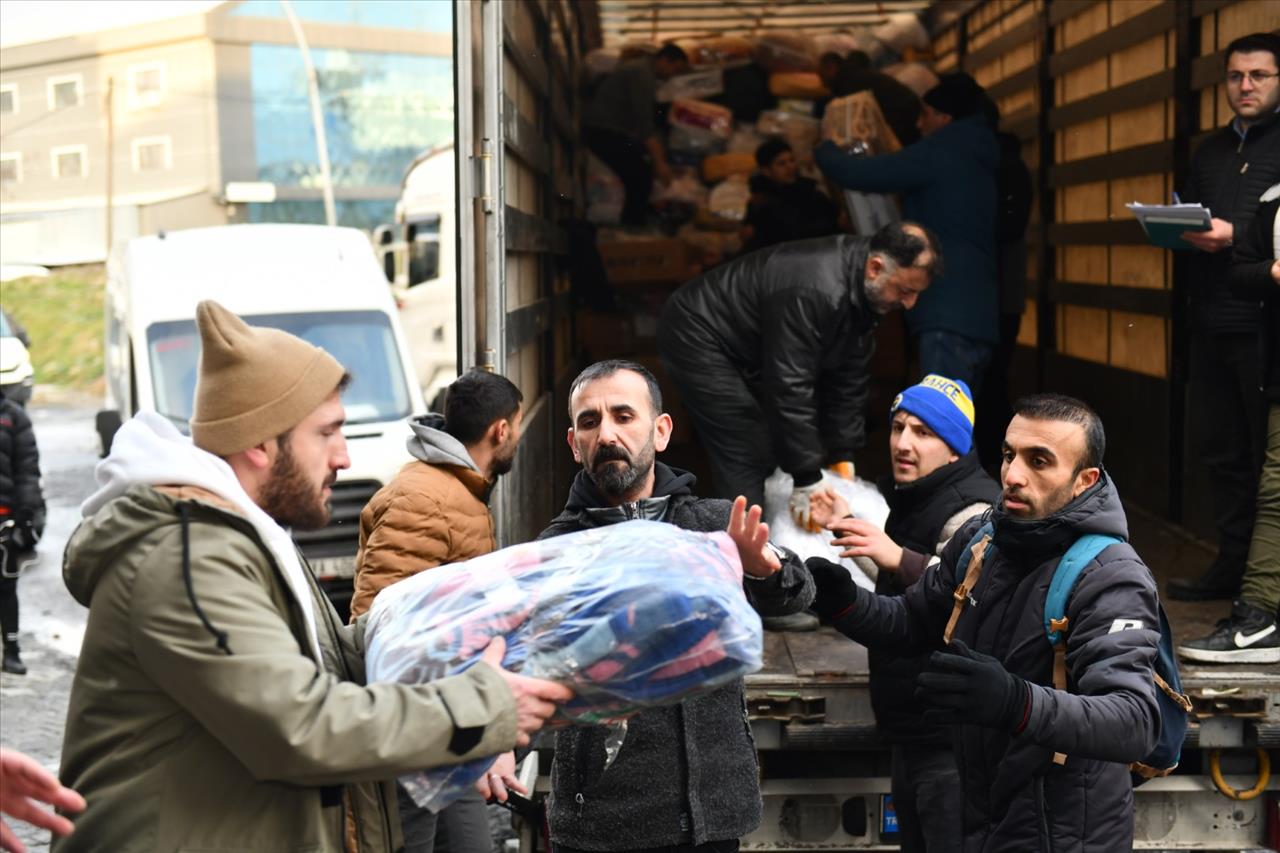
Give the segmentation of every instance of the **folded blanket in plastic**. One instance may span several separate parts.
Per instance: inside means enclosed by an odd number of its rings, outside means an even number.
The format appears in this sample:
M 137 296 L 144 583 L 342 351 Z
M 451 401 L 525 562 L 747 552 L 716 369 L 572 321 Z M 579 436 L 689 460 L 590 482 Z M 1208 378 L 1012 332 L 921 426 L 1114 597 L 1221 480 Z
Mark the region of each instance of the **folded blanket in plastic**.
M 621 719 L 645 707 L 673 704 L 715 689 L 761 667 L 762 624 L 743 594 L 741 565 L 735 545 L 725 533 L 695 533 L 657 522 L 633 521 L 506 548 L 472 560 L 425 571 L 385 589 L 375 600 L 366 627 L 366 668 L 369 681 L 421 683 L 461 672 L 474 663 L 496 635 L 506 638 L 505 669 L 567 684 L 576 696 L 559 713 L 572 724 L 594 724 Z M 437 812 L 468 790 L 492 762 L 487 759 L 402 777 L 401 782 L 418 804 Z

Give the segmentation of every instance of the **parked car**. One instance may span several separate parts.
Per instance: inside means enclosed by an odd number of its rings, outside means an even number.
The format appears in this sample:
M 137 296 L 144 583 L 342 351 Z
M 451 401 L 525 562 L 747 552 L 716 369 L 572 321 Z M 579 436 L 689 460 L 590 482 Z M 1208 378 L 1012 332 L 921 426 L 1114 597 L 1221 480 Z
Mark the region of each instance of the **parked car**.
M 26 330 L 9 315 L 7 311 L 0 310 L 0 392 L 21 405 L 25 405 L 31 396 L 34 383 L 34 371 L 28 348 L 30 343 Z

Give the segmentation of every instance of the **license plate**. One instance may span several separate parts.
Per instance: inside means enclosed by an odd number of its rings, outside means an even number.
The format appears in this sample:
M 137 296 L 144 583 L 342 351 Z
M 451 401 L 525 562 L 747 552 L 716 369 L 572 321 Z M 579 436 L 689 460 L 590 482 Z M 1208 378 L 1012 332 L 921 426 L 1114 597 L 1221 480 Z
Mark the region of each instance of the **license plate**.
M 897 815 L 893 802 L 892 795 L 888 794 L 882 794 L 881 823 L 881 836 L 893 835 L 897 835 L 899 831 Z
M 316 576 L 322 578 L 333 578 L 352 577 L 354 573 L 354 556 L 340 556 L 338 557 L 326 557 L 316 558 L 308 561 Z

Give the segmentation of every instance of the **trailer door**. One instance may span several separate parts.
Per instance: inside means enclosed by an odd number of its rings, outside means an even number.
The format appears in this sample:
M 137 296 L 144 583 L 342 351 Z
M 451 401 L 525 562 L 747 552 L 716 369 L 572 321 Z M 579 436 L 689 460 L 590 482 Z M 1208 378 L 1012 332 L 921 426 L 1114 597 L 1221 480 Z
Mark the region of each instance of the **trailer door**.
M 458 201 L 459 370 L 478 366 L 508 376 L 524 393 L 524 435 L 513 471 L 502 479 L 491 501 L 501 546 L 534 538 L 564 502 L 571 467 L 563 433 L 567 427 L 563 391 L 571 373 L 571 324 L 565 223 L 576 214 L 576 70 L 583 40 L 576 5 L 559 0 L 455 0 L 455 95 Z

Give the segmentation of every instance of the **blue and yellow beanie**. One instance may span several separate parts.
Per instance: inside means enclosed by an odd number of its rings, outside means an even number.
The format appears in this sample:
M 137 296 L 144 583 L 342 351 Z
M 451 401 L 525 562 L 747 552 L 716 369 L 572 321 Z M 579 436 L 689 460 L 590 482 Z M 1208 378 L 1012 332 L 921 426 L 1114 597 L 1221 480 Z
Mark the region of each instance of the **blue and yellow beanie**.
M 974 405 L 969 388 L 965 382 L 930 373 L 916 385 L 909 387 L 896 397 L 891 407 L 891 415 L 901 409 L 917 417 L 927 425 L 958 455 L 963 456 L 971 450 L 975 415 Z

